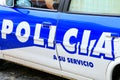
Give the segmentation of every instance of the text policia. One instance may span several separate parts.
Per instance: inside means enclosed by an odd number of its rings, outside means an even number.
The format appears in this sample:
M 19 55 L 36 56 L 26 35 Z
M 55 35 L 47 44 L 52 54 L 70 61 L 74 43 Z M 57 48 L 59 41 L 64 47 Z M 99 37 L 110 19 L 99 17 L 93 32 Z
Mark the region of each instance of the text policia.
M 111 33 L 107 32 L 102 32 L 99 38 L 97 39 L 90 40 L 90 36 L 92 35 L 91 32 L 93 31 L 89 30 L 84 30 L 83 33 L 81 41 L 76 43 L 75 41 L 75 43 L 71 43 L 70 40 L 73 37 L 77 39 L 78 35 L 79 29 L 75 28 L 71 28 L 67 30 L 66 29 L 65 35 L 64 33 L 62 45 L 64 50 L 67 51 L 68 54 L 84 56 L 88 56 L 90 57 L 103 59 L 108 60 L 114 60 L 115 58 L 114 53 L 118 51 L 120 52 L 118 48 L 120 47 L 119 42 L 120 44 L 120 39 L 118 38 L 114 38 L 110 37 L 111 35 Z M 51 48 L 55 48 L 54 42 L 55 40 L 55 36 L 59 36 L 60 35 L 56 34 L 57 26 L 55 26 L 51 25 L 50 28 L 49 34 L 43 34 L 47 36 L 48 36 L 48 43 L 45 43 L 43 38 L 40 37 L 43 26 L 42 28 L 42 24 L 36 23 L 36 25 L 34 27 L 34 32 L 31 32 L 31 24 L 26 21 L 21 21 L 17 26 L 16 28 L 15 35 L 18 41 L 22 43 L 24 43 L 28 41 L 30 36 L 31 36 L 31 33 L 34 33 L 33 38 L 33 44 L 36 44 L 41 46 L 45 46 L 45 45 Z M 8 39 L 7 36 L 11 34 L 12 34 L 14 28 L 14 24 L 12 20 L 7 19 L 3 19 L 2 25 L 1 36 L 2 39 Z M 25 31 L 23 35 L 21 33 L 22 29 L 23 30 Z M 71 46 L 72 48 L 72 49 L 70 48 Z M 49 43 L 50 42 L 52 43 Z

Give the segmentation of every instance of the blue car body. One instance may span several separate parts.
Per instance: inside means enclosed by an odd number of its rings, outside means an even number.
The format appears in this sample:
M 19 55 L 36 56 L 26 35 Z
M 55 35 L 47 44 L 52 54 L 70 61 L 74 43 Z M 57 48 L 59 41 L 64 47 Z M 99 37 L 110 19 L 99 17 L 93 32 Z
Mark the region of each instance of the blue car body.
M 0 46 L 1 54 L 3 54 L 0 58 L 18 63 L 19 63 L 9 58 L 8 60 L 7 56 L 12 56 L 16 58 L 21 59 L 35 63 L 55 69 L 54 71 L 53 69 L 53 74 L 57 74 L 56 70 L 61 71 L 60 74 L 74 78 L 76 77 L 79 80 L 78 78 L 85 80 L 109 80 L 110 75 L 114 74 L 112 72 L 115 66 L 119 64 L 120 41 L 119 36 L 120 38 L 120 20 L 119 16 L 102 15 L 78 14 L 64 12 L 64 11 L 40 10 L 25 8 L 12 7 L 0 6 Z M 24 57 L 23 58 L 24 54 L 28 55 L 28 58 Z M 20 62 L 21 65 L 22 64 L 26 66 L 31 66 L 29 65 L 25 65 L 24 63 Z M 42 62 L 42 61 L 42 57 L 47 60 Z M 37 55 L 32 57 L 31 55 L 35 55 L 37 52 Z M 42 49 L 45 53 L 40 52 Z M 39 69 L 38 67 L 34 67 L 32 68 Z M 13 55 L 12 52 L 17 52 Z M 102 68 L 102 70 L 101 71 L 98 69 Z M 40 55 L 44 55 L 40 57 L 39 58 Z M 48 58 L 49 54 L 51 56 Z M 34 47 L 36 48 L 31 48 Z M 103 74 L 100 73 L 102 72 Z

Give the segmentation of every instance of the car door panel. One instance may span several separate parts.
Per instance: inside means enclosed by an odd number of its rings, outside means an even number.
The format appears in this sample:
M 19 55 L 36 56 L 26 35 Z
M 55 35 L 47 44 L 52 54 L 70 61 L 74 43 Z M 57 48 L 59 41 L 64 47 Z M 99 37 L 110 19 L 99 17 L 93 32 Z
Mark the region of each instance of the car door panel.
M 116 40 L 118 43 L 117 37 L 119 33 L 118 27 L 116 23 L 120 24 L 119 19 L 120 21 L 120 19 L 116 17 L 102 16 L 97 15 L 95 16 L 91 15 L 77 14 L 63 13 L 60 18 L 57 29 L 57 31 L 56 35 L 60 35 L 61 36 L 56 36 L 57 48 L 59 56 L 60 57 L 65 59 L 63 60 L 60 59 L 61 66 L 63 71 L 66 71 L 71 73 L 85 76 L 90 77 L 98 76 L 97 79 L 101 79 L 101 80 L 105 78 L 105 74 L 106 69 L 109 62 L 114 60 L 115 58 L 115 52 L 119 53 L 120 51 L 116 50 L 113 49 L 119 49 L 112 43 L 116 43 Z M 102 71 L 99 71 L 98 73 L 99 68 L 102 68 Z M 116 39 L 114 36 L 113 38 L 115 32 Z M 98 77 L 100 76 L 104 76 L 104 77 Z M 112 35 L 113 33 L 113 37 Z M 116 46 L 118 46 L 117 44 Z M 101 74 L 102 73 L 104 74 Z
M 55 42 L 55 36 L 57 25 L 56 27 L 57 23 L 58 13 L 55 11 L 50 11 L 44 10 L 42 11 L 34 9 L 16 8 L 2 7 L 0 5 L 0 9 L 3 9 L 1 10 L 0 11 L 0 15 L 3 15 L 0 17 L 1 35 L 1 43 L 0 41 L 2 48 L 2 52 L 6 55 L 12 56 L 18 58 L 40 64 L 45 66 L 52 67 L 60 70 L 59 61 L 54 61 L 53 59 L 53 55 L 57 55 L 56 51 Z M 7 31 L 9 32 L 6 32 Z

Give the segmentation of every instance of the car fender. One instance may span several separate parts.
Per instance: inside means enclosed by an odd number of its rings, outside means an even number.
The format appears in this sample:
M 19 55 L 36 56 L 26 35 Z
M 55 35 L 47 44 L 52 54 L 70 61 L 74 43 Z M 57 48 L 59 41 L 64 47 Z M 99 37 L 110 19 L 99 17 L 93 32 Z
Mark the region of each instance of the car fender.
M 106 80 L 112 80 L 112 77 L 113 71 L 116 65 L 117 66 L 119 63 L 120 65 L 120 57 L 117 58 L 113 61 L 110 62 L 106 71 Z

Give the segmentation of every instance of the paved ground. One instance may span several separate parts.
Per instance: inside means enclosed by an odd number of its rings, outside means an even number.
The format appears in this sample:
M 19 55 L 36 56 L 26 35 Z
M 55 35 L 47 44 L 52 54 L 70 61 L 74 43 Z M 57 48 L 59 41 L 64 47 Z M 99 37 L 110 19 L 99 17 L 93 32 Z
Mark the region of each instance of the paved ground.
M 0 80 L 68 80 L 60 77 L 59 77 L 49 74 L 42 72 L 32 69 L 18 65 L 17 65 L 13 63 L 7 63 L 3 66 L 4 68 L 4 69 L 0 71 Z

